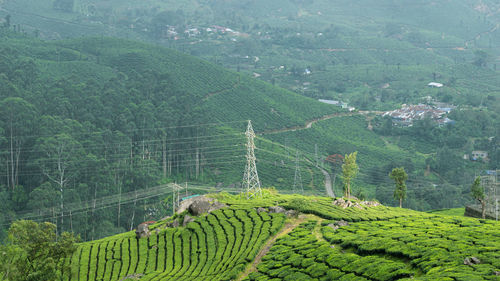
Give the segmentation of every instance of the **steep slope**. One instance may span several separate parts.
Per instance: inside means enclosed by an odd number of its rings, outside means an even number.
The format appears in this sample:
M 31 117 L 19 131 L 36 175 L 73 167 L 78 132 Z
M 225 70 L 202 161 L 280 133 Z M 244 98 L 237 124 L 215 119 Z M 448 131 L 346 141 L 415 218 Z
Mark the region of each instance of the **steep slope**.
M 272 194 L 265 190 L 266 197 L 262 199 L 247 200 L 225 194 L 210 195 L 230 206 L 199 217 L 184 227 L 165 228 L 167 220 L 151 225 L 151 237 L 138 239 L 130 232 L 82 244 L 65 264 L 67 268 L 63 275 L 63 280 L 122 280 L 126 277 L 136 277 L 144 280 L 237 280 L 350 280 L 498 280 L 499 262 L 499 246 L 500 226 L 498 222 L 459 217 L 432 215 L 403 209 L 359 204 L 355 207 L 343 208 L 332 204 L 332 198 Z M 302 213 L 297 216 L 289 216 L 283 233 L 273 237 L 284 225 L 286 215 L 270 211 L 276 204 Z M 268 253 L 257 260 L 256 267 L 249 267 L 259 251 L 266 254 L 265 245 L 270 248 Z M 474 257 L 480 260 L 479 264 L 464 265 L 464 259 Z M 169 219 L 183 220 L 184 214 Z

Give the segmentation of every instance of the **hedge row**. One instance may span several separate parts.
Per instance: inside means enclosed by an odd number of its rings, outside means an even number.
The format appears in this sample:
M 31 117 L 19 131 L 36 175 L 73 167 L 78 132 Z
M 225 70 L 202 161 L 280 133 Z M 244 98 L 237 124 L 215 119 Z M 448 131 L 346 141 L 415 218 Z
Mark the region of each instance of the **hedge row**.
M 237 276 L 255 256 L 267 239 L 281 228 L 286 218 L 281 214 L 258 213 L 254 210 L 230 209 L 220 209 L 206 216 L 199 217 L 185 227 L 169 228 L 158 231 L 153 231 L 149 238 L 137 239 L 133 233 L 91 242 L 81 244 L 71 258 L 65 261 L 70 266 L 71 272 L 63 272 L 63 280 L 73 281 L 108 280 L 119 280 L 135 274 L 142 274 L 141 280 L 207 280 L 230 280 Z
M 322 231 L 325 239 L 346 249 L 353 249 L 358 253 L 365 255 L 383 255 L 410 261 L 412 266 L 423 273 L 414 280 L 500 280 L 494 273 L 500 271 L 500 223 L 492 221 L 485 221 L 468 218 L 460 218 L 444 216 L 434 216 L 423 213 L 415 216 L 395 218 L 384 221 L 359 222 L 334 230 L 328 226 L 323 226 Z M 464 265 L 464 259 L 473 256 L 479 258 L 482 263 L 475 265 Z
M 325 241 L 319 241 L 313 232 L 317 224 L 317 221 L 310 221 L 300 225 L 287 235 L 277 241 L 263 259 L 257 268 L 259 272 L 251 273 L 246 280 L 360 280 L 395 280 L 398 278 L 413 276 L 415 273 L 410 266 L 403 262 L 384 258 L 376 255 L 368 256 L 361 256 L 354 253 L 343 253 L 343 250 L 338 247 L 332 247 Z

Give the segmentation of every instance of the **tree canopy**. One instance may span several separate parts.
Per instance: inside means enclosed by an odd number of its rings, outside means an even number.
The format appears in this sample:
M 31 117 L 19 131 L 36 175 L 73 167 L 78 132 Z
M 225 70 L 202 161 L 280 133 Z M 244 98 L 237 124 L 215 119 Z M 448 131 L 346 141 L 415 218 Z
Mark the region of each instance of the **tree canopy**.
M 58 279 L 58 264 L 60 260 L 72 254 L 76 249 L 75 243 L 79 240 L 74 235 L 64 231 L 59 237 L 56 233 L 56 225 L 47 222 L 41 223 L 25 220 L 21 220 L 14 223 L 10 226 L 7 244 L 0 246 L 0 280 L 21 281 L 31 281 L 46 280 L 50 281 Z
M 345 197 L 349 198 L 351 195 L 351 185 L 352 181 L 356 176 L 359 170 L 359 168 L 356 162 L 357 152 L 358 151 L 348 154 L 345 155 L 344 162 L 342 165 L 342 178 L 344 185 L 344 187 Z
M 484 187 L 481 184 L 481 177 L 477 176 L 479 177 L 476 177 L 472 185 L 471 190 L 473 198 L 477 200 L 481 204 L 482 212 L 482 217 L 484 220 L 486 213 L 486 200 L 484 191 Z
M 400 168 L 394 168 L 389 175 L 390 178 L 393 179 L 395 183 L 394 198 L 399 200 L 399 205 L 401 209 L 402 206 L 402 202 L 406 197 L 406 193 L 407 189 L 406 187 L 406 183 L 405 183 L 408 178 L 408 176 L 403 167 L 398 167 Z

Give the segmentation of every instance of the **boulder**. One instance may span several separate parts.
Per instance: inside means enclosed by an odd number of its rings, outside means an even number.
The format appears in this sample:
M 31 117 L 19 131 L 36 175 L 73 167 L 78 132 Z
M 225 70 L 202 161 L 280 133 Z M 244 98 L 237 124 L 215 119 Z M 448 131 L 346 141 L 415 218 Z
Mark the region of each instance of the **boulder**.
M 340 227 L 341 226 L 348 226 L 349 224 L 347 221 L 341 220 L 334 223 Z
M 293 217 L 298 217 L 299 213 L 298 211 L 294 210 L 288 210 L 284 213 L 288 218 Z
M 208 213 L 221 208 L 226 207 L 226 205 L 218 202 L 217 200 L 203 196 L 195 196 L 197 197 L 190 198 L 186 200 L 182 201 L 176 213 L 181 213 L 187 210 L 193 215 L 197 216 L 204 213 Z
M 147 223 L 143 223 L 139 224 L 135 232 L 138 239 L 142 238 L 146 238 L 150 236 L 150 233 L 149 228 Z
M 184 216 L 183 225 L 184 227 L 189 223 L 194 221 L 195 219 L 188 215 L 186 215 Z
M 258 207 L 257 210 L 258 213 L 265 212 L 269 211 L 267 209 L 262 207 Z
M 120 281 L 133 280 L 140 280 L 141 277 L 145 275 L 143 274 L 136 273 L 136 274 L 129 275 L 124 277 L 125 278 L 120 279 Z
M 358 203 L 354 203 L 354 207 L 360 209 L 364 209 L 363 206 Z
M 464 259 L 464 265 L 472 265 L 479 264 L 482 262 L 476 257 L 468 257 Z
M 362 205 L 369 207 L 373 207 L 380 206 L 380 203 L 375 201 L 364 201 L 363 200 Z
M 351 202 L 349 201 L 347 201 L 342 198 L 339 198 L 335 200 L 331 203 L 334 205 L 344 208 L 344 209 L 350 206 Z
M 337 230 L 339 227 L 340 226 L 331 223 L 327 225 L 329 227 L 333 229 L 333 230 Z
M 269 213 L 285 213 L 286 210 L 283 207 L 279 206 L 272 206 L 270 207 L 269 208 Z
M 338 198 L 333 201 L 332 204 L 341 207 L 345 209 L 345 208 L 354 207 L 360 209 L 364 209 L 364 207 L 375 207 L 380 205 L 380 203 L 375 201 L 363 201 L 359 203 L 358 202 L 354 202 L 350 200 L 346 200 L 342 198 Z M 351 198 L 349 199 L 356 200 L 356 198 L 351 196 Z
M 205 200 L 198 200 L 194 202 L 189 206 L 189 211 L 192 215 L 197 216 L 202 215 L 200 214 L 207 213 L 210 209 L 210 202 Z
M 348 226 L 350 224 L 346 221 L 342 220 L 338 221 L 337 221 L 333 223 L 327 224 L 329 225 L 326 225 L 334 230 L 336 230 L 340 227 L 344 226 Z
M 169 222 L 165 225 L 170 228 L 174 228 L 179 226 L 179 223 L 178 219 L 176 219 L 171 222 Z

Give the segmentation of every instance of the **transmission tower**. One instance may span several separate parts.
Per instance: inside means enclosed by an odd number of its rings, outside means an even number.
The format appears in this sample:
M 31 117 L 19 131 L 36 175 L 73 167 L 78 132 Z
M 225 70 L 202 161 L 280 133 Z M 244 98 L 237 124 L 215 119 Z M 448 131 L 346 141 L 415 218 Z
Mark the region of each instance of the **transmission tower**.
M 319 163 L 318 150 L 318 146 L 319 145 L 315 144 L 315 153 L 316 167 L 319 167 Z
M 256 159 L 254 151 L 255 147 L 254 141 L 255 135 L 251 124 L 251 120 L 248 120 L 247 130 L 245 134 L 247 138 L 247 145 L 246 143 L 247 150 L 246 161 L 246 165 L 243 178 L 242 187 L 245 191 L 247 199 L 254 197 L 258 197 L 262 196 L 262 192 L 257 170 L 256 163 Z
M 293 189 L 293 193 L 297 193 L 299 190 L 302 194 L 304 190 L 303 189 L 302 180 L 300 170 L 300 164 L 299 153 L 297 149 L 296 154 L 296 167 L 295 172 Z

